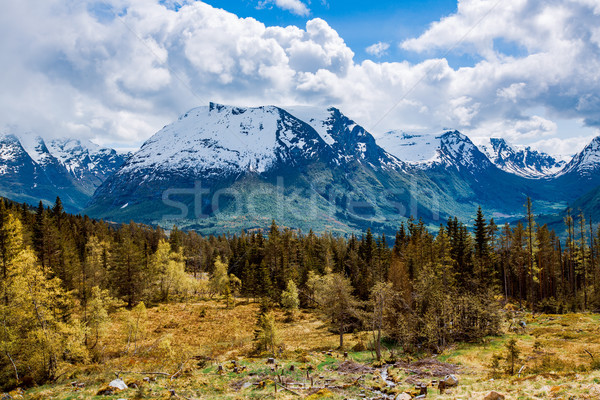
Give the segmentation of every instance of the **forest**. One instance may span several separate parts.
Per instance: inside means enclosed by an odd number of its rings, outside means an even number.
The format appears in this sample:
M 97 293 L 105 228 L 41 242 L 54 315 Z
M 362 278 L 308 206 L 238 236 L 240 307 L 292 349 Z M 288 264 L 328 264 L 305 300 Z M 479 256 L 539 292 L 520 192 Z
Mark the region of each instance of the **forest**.
M 375 355 L 380 359 L 382 339 L 396 343 L 407 353 L 439 352 L 452 343 L 474 341 L 500 332 L 502 306 L 510 301 L 535 313 L 561 313 L 597 310 L 600 305 L 600 233 L 582 214 L 565 218 L 565 237 L 536 223 L 530 201 L 526 206 L 525 223 L 497 226 L 479 207 L 472 227 L 453 218 L 432 234 L 421 221 L 412 220 L 400 225 L 394 239 L 369 231 L 359 236 L 341 237 L 278 227 L 274 220 L 268 231 L 258 230 L 231 235 L 204 237 L 193 231 L 165 230 L 134 223 L 119 225 L 65 213 L 58 197 L 53 207 L 31 206 L 0 200 L 0 303 L 0 382 L 7 388 L 56 380 L 64 364 L 90 363 L 102 357 L 98 342 L 106 334 L 112 314 L 117 309 L 130 309 L 128 345 L 135 342 L 137 326 L 147 307 L 202 298 L 222 298 L 230 308 L 240 301 L 261 303 L 256 320 L 256 349 L 275 351 L 270 333 L 273 327 L 271 308 L 282 307 L 291 320 L 299 309 L 314 310 L 339 338 L 340 348 L 344 349 L 344 335 L 359 330 L 372 332 Z

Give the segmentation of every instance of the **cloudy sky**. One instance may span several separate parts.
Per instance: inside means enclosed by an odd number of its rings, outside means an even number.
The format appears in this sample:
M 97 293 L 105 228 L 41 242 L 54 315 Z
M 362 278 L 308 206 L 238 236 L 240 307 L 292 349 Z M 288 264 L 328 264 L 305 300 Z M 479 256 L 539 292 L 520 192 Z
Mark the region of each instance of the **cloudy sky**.
M 93 139 L 96 143 L 132 149 L 188 109 L 213 101 L 237 105 L 334 105 L 378 136 L 391 129 L 437 132 L 446 128 L 458 129 L 472 137 L 504 137 L 517 144 L 528 144 L 554 154 L 573 154 L 600 132 L 600 2 L 596 0 L 447 0 L 382 1 L 344 0 L 177 0 L 22 0 L 2 3 L 0 17 L 0 126 L 4 130 L 32 131 L 44 136 L 69 136 Z

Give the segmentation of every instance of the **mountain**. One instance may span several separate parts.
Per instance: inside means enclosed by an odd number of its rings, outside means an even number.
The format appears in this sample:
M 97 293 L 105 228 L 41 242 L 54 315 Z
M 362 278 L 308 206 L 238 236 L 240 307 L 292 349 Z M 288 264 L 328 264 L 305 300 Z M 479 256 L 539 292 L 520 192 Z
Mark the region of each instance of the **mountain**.
M 77 212 L 83 208 L 97 187 L 124 162 L 124 157 L 113 150 L 99 147 L 93 143 L 70 139 L 55 139 L 48 141 L 30 134 L 1 134 L 0 139 L 0 195 L 22 202 L 27 202 L 35 204 L 41 200 L 51 204 L 60 195 L 66 210 Z
M 369 132 L 335 108 L 292 107 L 284 109 L 274 106 L 243 108 L 211 103 L 208 107 L 192 109 L 154 135 L 113 175 L 98 188 L 85 211 L 91 216 L 122 222 L 133 220 L 167 226 L 175 224 L 209 233 L 235 232 L 243 229 L 268 227 L 272 219 L 285 226 L 306 230 L 348 232 L 364 230 L 367 226 L 391 233 L 409 217 L 421 218 L 432 228 L 452 216 L 469 219 L 480 204 L 499 218 L 509 218 L 520 211 L 527 196 L 543 199 L 544 190 L 527 179 L 500 170 L 465 136 L 455 130 L 429 137 L 393 133 L 377 141 Z M 418 156 L 413 144 L 428 151 L 415 160 L 406 155 Z M 410 144 L 413 150 L 402 152 Z
M 566 194 L 567 204 L 555 213 L 543 213 L 539 218 L 539 223 L 546 223 L 551 228 L 562 234 L 565 230 L 564 219 L 569 212 L 575 217 L 582 212 L 589 221 L 590 217 L 596 225 L 600 219 L 600 137 L 596 137 L 563 168 L 552 180 L 554 193 Z
M 554 186 L 554 191 L 560 193 L 564 193 L 566 199 L 570 203 L 583 196 L 591 190 L 600 185 L 600 136 L 595 138 L 580 152 L 573 157 L 571 161 L 566 164 L 563 169 L 556 174 L 551 180 Z
M 492 138 L 485 143 L 480 145 L 480 149 L 486 154 L 490 161 L 503 170 L 523 177 L 537 179 L 551 176 L 561 171 L 567 162 L 557 160 L 553 157 L 545 153 L 534 150 L 529 147 L 516 147 L 509 144 L 502 138 Z
M 574 174 L 585 177 L 592 177 L 600 172 L 600 135 L 591 141 L 581 152 L 574 156 L 572 160 L 560 171 L 560 175 L 572 175 Z
M 117 153 L 114 149 L 106 148 L 97 145 L 89 141 L 84 141 L 73 139 L 55 139 L 48 142 L 48 148 L 50 153 L 68 172 L 71 179 L 79 185 L 91 196 L 97 187 L 99 187 L 104 180 L 118 169 L 129 155 Z
M 536 214 L 557 215 L 600 183 L 598 168 L 600 140 L 595 140 L 558 173 L 553 173 L 559 163 L 542 153 L 513 147 L 501 140 L 492 140 L 489 147 L 478 147 L 466 136 L 455 130 L 429 135 L 392 131 L 376 139 L 364 128 L 335 108 L 295 107 L 282 108 L 274 106 L 246 108 L 211 103 L 188 111 L 147 140 L 137 152 L 126 157 L 86 142 L 71 140 L 44 140 L 30 136 L 4 135 L 0 137 L 0 194 L 15 200 L 34 203 L 40 199 L 51 203 L 58 194 L 71 210 L 116 222 L 134 221 L 170 227 L 176 224 L 183 228 L 195 229 L 205 234 L 235 232 L 245 229 L 267 228 L 274 218 L 279 225 L 309 231 L 346 233 L 363 231 L 368 227 L 391 234 L 412 215 L 432 229 L 454 216 L 469 222 L 479 205 L 499 223 L 514 221 L 523 216 L 526 197 L 532 197 Z
M 335 109 L 321 110 L 298 109 L 289 111 L 273 106 L 250 108 L 232 107 L 212 103 L 207 107 L 192 109 L 154 135 L 112 176 L 97 190 L 85 212 L 121 222 L 132 218 L 154 223 L 184 222 L 204 231 L 229 227 L 233 230 L 267 226 L 274 216 L 292 226 L 308 230 L 312 228 L 346 232 L 364 223 L 378 223 L 383 218 L 374 216 L 374 205 L 386 186 L 381 180 L 397 182 L 403 180 L 395 175 L 392 180 L 384 171 L 397 175 L 401 163 L 376 146 L 374 139 L 362 128 Z M 301 114 L 308 123 L 289 113 Z

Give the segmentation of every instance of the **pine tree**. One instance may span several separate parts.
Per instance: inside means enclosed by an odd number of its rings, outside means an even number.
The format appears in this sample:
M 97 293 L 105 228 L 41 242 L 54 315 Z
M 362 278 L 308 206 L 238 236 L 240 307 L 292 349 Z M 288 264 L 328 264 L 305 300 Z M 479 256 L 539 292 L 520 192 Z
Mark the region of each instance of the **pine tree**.
M 112 254 L 114 258 L 113 267 L 111 270 L 111 279 L 114 284 L 114 289 L 119 296 L 126 301 L 129 308 L 133 307 L 136 304 L 142 299 L 146 285 L 145 279 L 149 276 L 145 272 L 144 258 L 140 249 L 135 242 L 130 227 L 120 229 L 118 241 Z
M 535 255 L 537 250 L 535 233 L 536 229 L 536 225 L 533 213 L 531 198 L 527 197 L 527 202 L 526 208 L 527 228 L 527 262 L 528 266 L 527 275 L 527 297 L 531 305 L 535 307 L 536 303 L 536 294 L 535 285 L 539 284 L 537 277 L 537 265 Z
M 588 251 L 586 229 L 586 220 L 582 211 L 579 216 L 579 228 L 580 234 L 578 250 L 577 255 L 577 259 L 579 267 L 579 274 L 581 277 L 583 293 L 584 297 L 583 306 L 583 310 L 586 310 L 588 306 L 588 270 L 587 266 L 588 256 L 587 257 Z

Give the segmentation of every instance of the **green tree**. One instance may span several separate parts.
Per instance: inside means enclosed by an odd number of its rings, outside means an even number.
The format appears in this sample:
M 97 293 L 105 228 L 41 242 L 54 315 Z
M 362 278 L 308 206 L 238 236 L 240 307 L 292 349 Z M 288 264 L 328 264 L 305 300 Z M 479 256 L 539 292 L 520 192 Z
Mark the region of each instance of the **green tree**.
M 282 292 L 282 296 L 281 304 L 291 318 L 294 318 L 295 313 L 298 309 L 300 303 L 299 299 L 298 290 L 296 285 L 293 280 L 289 279 L 287 285 L 286 290 Z
M 371 290 L 370 299 L 371 312 L 369 316 L 370 323 L 374 337 L 375 348 L 377 360 L 381 360 L 381 345 L 382 333 L 387 329 L 387 322 L 392 311 L 395 302 L 394 301 L 397 294 L 393 289 L 392 283 L 387 282 L 377 282 Z
M 339 348 L 344 349 L 344 334 L 351 322 L 359 317 L 358 309 L 360 302 L 352 295 L 353 289 L 349 279 L 338 273 L 331 273 L 317 279 L 315 283 L 315 297 L 320 308 L 334 324 L 338 331 L 339 335 Z
M 520 354 L 520 350 L 517 345 L 516 339 L 512 338 L 505 344 L 506 350 L 506 355 L 505 359 L 507 362 L 507 371 L 510 375 L 514 375 L 516 363 L 518 362 Z
M 270 311 L 260 315 L 259 314 L 258 327 L 256 334 L 256 338 L 257 346 L 259 351 L 269 351 L 275 356 L 275 349 L 279 342 L 278 334 L 276 326 L 275 319 L 273 312 Z

